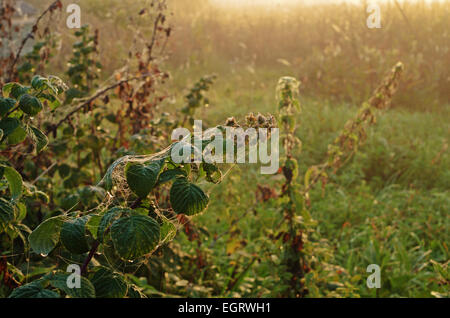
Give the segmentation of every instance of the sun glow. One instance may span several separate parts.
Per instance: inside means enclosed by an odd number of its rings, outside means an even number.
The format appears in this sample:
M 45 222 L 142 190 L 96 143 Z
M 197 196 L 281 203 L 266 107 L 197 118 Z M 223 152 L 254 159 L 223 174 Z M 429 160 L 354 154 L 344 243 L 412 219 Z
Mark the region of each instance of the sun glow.
M 232 7 L 245 6 L 281 6 L 301 4 L 311 5 L 318 4 L 336 4 L 345 3 L 360 4 L 364 2 L 361 0 L 210 0 L 212 4 L 220 6 L 228 6 Z M 450 0 L 425 0 L 426 3 L 439 2 L 444 2 Z M 406 1 L 411 2 L 424 1 L 422 0 L 399 0 L 400 3 Z M 378 3 L 387 2 L 391 0 L 371 0 Z M 367 1 L 370 2 L 370 0 Z

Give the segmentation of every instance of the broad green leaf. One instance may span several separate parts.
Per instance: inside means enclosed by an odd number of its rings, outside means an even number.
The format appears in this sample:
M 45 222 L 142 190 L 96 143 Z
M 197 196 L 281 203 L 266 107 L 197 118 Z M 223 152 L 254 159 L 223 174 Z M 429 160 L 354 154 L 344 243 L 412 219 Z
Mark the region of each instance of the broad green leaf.
M 55 273 L 50 279 L 50 284 L 54 287 L 63 291 L 69 296 L 73 298 L 95 298 L 95 289 L 93 285 L 87 278 L 80 276 L 80 288 L 69 288 L 67 281 L 72 282 L 72 274 L 68 273 Z
M 67 164 L 60 164 L 57 169 L 59 174 L 62 179 L 65 179 L 70 175 L 71 171 L 72 168 Z
M 14 206 L 9 202 L 3 198 L 0 198 L 0 228 L 3 229 L 8 223 L 14 219 Z
M 61 228 L 63 224 L 62 216 L 57 216 L 48 219 L 43 222 L 30 234 L 29 239 L 30 244 L 32 249 L 35 253 L 40 254 L 44 256 L 48 255 L 55 247 L 59 241 Z
M 20 143 L 24 141 L 27 135 L 26 129 L 21 125 L 20 124 L 17 128 L 8 135 L 8 143 L 11 145 L 15 145 Z
M 140 198 L 144 198 L 148 195 L 155 185 L 161 168 L 160 164 L 158 162 L 154 162 L 147 165 L 141 164 L 132 164 L 127 166 L 126 171 L 126 176 L 127 182 L 131 190 Z
M 2 88 L 2 92 L 3 96 L 9 96 L 13 85 L 17 83 L 10 82 L 10 83 L 5 84 Z
M 176 168 L 174 169 L 166 170 L 160 174 L 158 180 L 158 184 L 163 184 L 165 183 L 173 180 L 179 176 L 187 176 L 186 172 L 185 171 L 178 168 Z
M 113 272 L 106 268 L 102 267 L 94 273 L 93 277 L 90 279 L 95 289 L 95 294 L 97 298 L 122 298 L 126 295 L 127 291 L 127 285 L 123 278 L 120 274 Z
M 1 98 L 0 96 L 0 116 L 4 116 L 15 106 L 16 102 L 16 100 L 9 98 Z
M 67 210 L 74 209 L 78 204 L 80 200 L 79 195 L 77 194 L 72 194 L 65 196 L 61 199 L 60 204 L 61 208 L 65 210 Z
M 45 93 L 38 95 L 40 96 L 40 100 L 42 101 L 47 105 L 53 110 L 60 106 L 61 106 L 61 101 L 55 96 L 51 94 L 46 94 Z
M 130 216 L 122 217 L 114 222 L 111 227 L 111 236 L 117 253 L 124 259 L 132 260 L 149 253 L 156 247 L 160 239 L 160 228 L 158 222 L 151 217 L 140 215 L 132 215 Z
M 122 213 L 128 213 L 132 211 L 133 210 L 118 207 L 114 207 L 107 211 L 103 216 L 100 222 L 98 227 L 97 236 L 99 241 L 103 241 L 105 235 L 106 235 L 105 231 L 110 228 L 110 227 L 114 220 L 116 220 L 121 214 Z
M 15 83 L 12 87 L 10 92 L 10 96 L 17 100 L 23 95 L 27 93 L 29 89 L 29 87 L 25 87 L 17 83 Z
M 90 216 L 89 214 L 89 219 L 87 223 L 86 224 L 86 228 L 92 235 L 95 239 L 97 239 L 97 235 L 100 222 L 102 218 L 102 215 L 96 214 L 91 214 Z
M 20 121 L 16 118 L 12 118 L 8 117 L 9 118 L 2 119 L 0 122 L 0 129 L 4 130 L 3 131 L 4 137 L 8 136 L 10 134 L 20 125 Z
M 32 79 L 31 82 L 31 86 L 36 90 L 43 90 L 47 88 L 48 86 L 48 81 L 46 78 L 39 75 L 35 75 Z
M 0 165 L 1 169 L 2 167 L 4 177 L 7 179 L 9 186 L 11 197 L 12 200 L 16 200 L 20 198 L 22 194 L 22 185 L 23 183 L 21 175 L 13 168 L 8 166 Z
M 48 139 L 46 135 L 36 127 L 30 126 L 31 134 L 30 134 L 33 141 L 36 145 L 36 150 L 38 153 L 44 149 L 48 144 Z
M 43 108 L 41 101 L 36 97 L 28 94 L 23 94 L 25 95 L 22 95 L 19 101 L 19 108 L 25 113 L 31 116 L 34 116 L 38 114 Z
M 194 184 L 190 183 L 186 178 L 178 178 L 173 184 L 170 191 L 170 202 L 173 209 L 176 213 L 180 214 L 193 215 L 198 213 L 204 210 L 207 205 L 209 200 L 207 195 L 203 191 L 203 190 Z
M 11 97 L 17 100 L 22 95 L 26 93 L 29 89 L 29 87 L 25 87 L 21 85 L 18 83 L 8 83 L 4 85 L 2 89 L 3 93 L 3 95 L 7 97 Z
M 9 298 L 60 298 L 59 294 L 53 291 L 45 289 L 38 283 L 33 282 L 28 284 L 27 284 L 17 288 L 13 290 L 13 291 L 9 296 Z
M 83 217 L 67 220 L 64 222 L 61 228 L 60 237 L 62 244 L 71 252 L 77 254 L 82 254 L 89 251 L 89 247 L 87 243 L 87 237 L 85 229 L 87 218 Z

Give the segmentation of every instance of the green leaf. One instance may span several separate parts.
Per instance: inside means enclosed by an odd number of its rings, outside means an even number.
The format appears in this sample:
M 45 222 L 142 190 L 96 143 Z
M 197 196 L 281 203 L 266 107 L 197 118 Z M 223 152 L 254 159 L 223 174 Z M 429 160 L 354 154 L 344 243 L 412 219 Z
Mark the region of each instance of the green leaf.
M 190 183 L 186 178 L 178 178 L 173 184 L 170 191 L 170 202 L 174 211 L 179 214 L 193 215 L 198 213 L 204 210 L 207 205 L 209 200 L 207 195 L 203 191 L 203 190 L 194 184 Z
M 168 220 L 164 218 L 163 217 L 163 222 L 160 228 L 160 242 L 162 243 L 166 243 L 171 241 L 175 238 L 177 231 L 177 230 L 174 224 Z
M 2 129 L 0 129 L 0 141 L 2 139 L 4 134 Z
M 69 296 L 73 298 L 95 298 L 95 290 L 94 286 L 87 278 L 80 276 L 80 288 L 69 288 L 67 283 L 68 277 L 70 282 L 72 277 L 69 277 L 74 274 L 66 273 L 57 273 L 52 276 L 50 280 L 50 284 L 54 287 L 63 291 Z
M 16 221 L 20 222 L 26 217 L 27 213 L 27 207 L 24 203 L 20 202 L 19 202 L 16 204 L 17 208 L 16 210 L 17 212 L 15 217 Z
M 43 90 L 47 88 L 48 86 L 48 80 L 45 78 L 39 75 L 36 75 L 32 78 L 31 82 L 31 86 L 36 90 Z
M 0 122 L 0 129 L 2 129 L 5 137 L 12 133 L 20 124 L 20 122 L 17 118 L 13 118 L 7 117 L 9 118 L 2 119 Z
M 0 198 L 0 227 L 2 228 L 6 227 L 9 223 L 11 221 L 14 219 L 14 206 L 8 201 L 3 198 Z
M 96 297 L 99 298 L 122 298 L 126 295 L 127 291 L 127 285 L 123 278 L 120 274 L 113 272 L 106 268 L 103 267 L 96 271 L 91 279 L 92 284 L 94 285 Z
M 13 291 L 9 296 L 9 298 L 60 298 L 59 294 L 55 292 L 50 290 L 44 289 L 43 288 L 40 284 L 32 282 L 32 283 L 27 284 L 13 290 Z
M 207 181 L 215 184 L 219 183 L 222 179 L 222 174 L 220 170 L 216 165 L 208 163 L 203 163 L 202 165 L 203 169 L 206 173 L 206 179 Z
M 106 212 L 103 216 L 100 222 L 98 227 L 97 236 L 99 241 L 103 241 L 105 234 L 105 232 L 110 226 L 113 222 L 115 220 L 123 213 L 131 212 L 133 210 L 118 207 L 114 207 Z
M 42 223 L 30 234 L 29 239 L 30 244 L 32 249 L 35 253 L 40 254 L 44 256 L 48 255 L 55 247 L 59 241 L 61 228 L 63 224 L 62 216 L 56 216 L 46 220 Z
M 3 174 L 7 180 L 8 181 L 11 197 L 12 200 L 16 200 L 20 198 L 22 194 L 22 185 L 23 183 L 21 175 L 13 168 L 8 166 L 0 165 L 0 166 L 3 170 Z
M 8 143 L 11 145 L 15 145 L 20 143 L 24 141 L 26 137 L 27 133 L 24 127 L 20 125 L 17 128 L 8 135 Z
M 68 220 L 63 223 L 60 234 L 60 238 L 63 245 L 71 252 L 77 254 L 82 254 L 89 251 L 89 247 L 87 243 L 87 237 L 85 229 L 87 218 L 83 217 Z
M 0 96 L 0 116 L 4 116 L 15 106 L 16 102 L 16 100 L 9 98 L 1 98 Z
M 36 145 L 36 150 L 38 153 L 44 149 L 48 144 L 48 139 L 46 135 L 36 127 L 30 126 L 31 132 L 31 134 L 30 134 L 33 141 Z
M 149 253 L 156 247 L 159 242 L 160 236 L 160 228 L 157 221 L 150 217 L 142 215 L 130 215 L 132 216 L 122 217 L 114 222 L 111 227 L 111 234 L 115 249 L 122 258 L 129 260 L 135 259 Z
M 12 83 L 9 83 L 5 84 L 2 88 L 2 94 L 5 96 L 9 96 L 12 89 L 12 86 L 17 83 L 10 82 Z
M 144 198 L 148 195 L 155 185 L 161 168 L 160 164 L 158 162 L 154 162 L 147 165 L 141 164 L 132 164 L 127 166 L 126 171 L 126 176 L 127 182 L 131 190 L 140 198 Z
M 177 177 L 180 176 L 187 176 L 186 172 L 185 171 L 178 168 L 173 169 L 167 170 L 161 173 L 158 179 L 158 184 L 163 184 L 173 180 Z
M 36 97 L 28 94 L 23 94 L 25 95 L 22 95 L 19 101 L 19 108 L 25 113 L 31 116 L 34 116 L 38 114 L 43 108 L 41 101 Z
M 98 236 L 97 235 L 100 222 L 102 218 L 102 215 L 96 214 L 91 214 L 90 216 L 89 214 L 89 219 L 86 225 L 87 230 L 91 233 L 94 238 L 97 239 Z
M 60 164 L 57 169 L 59 174 L 62 179 L 66 179 L 71 173 L 71 169 L 73 169 L 67 164 Z
M 18 83 L 7 83 L 9 84 L 5 84 L 2 89 L 3 93 L 3 95 L 7 97 L 11 97 L 17 100 L 20 96 L 28 92 L 29 88 L 30 87 L 25 87 L 21 85 Z

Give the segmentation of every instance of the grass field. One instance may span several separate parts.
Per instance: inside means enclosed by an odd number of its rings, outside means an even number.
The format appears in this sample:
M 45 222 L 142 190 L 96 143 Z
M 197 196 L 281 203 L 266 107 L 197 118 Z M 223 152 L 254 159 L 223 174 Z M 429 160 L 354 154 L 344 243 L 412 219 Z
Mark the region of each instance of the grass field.
M 366 287 L 365 271 L 368 264 L 381 264 L 383 286 L 376 296 L 387 297 L 430 297 L 430 290 L 435 290 L 439 284 L 431 261 L 448 262 L 449 222 L 448 212 L 450 204 L 449 182 L 450 178 L 448 148 L 449 124 L 449 106 L 444 104 L 438 112 L 412 112 L 405 109 L 393 109 L 382 115 L 376 125 L 371 129 L 366 143 L 357 155 L 324 189 L 316 189 L 312 197 L 311 214 L 318 222 L 317 229 L 321 237 L 327 239 L 335 255 L 335 263 L 357 283 L 358 293 L 364 297 L 375 296 L 375 292 Z M 214 187 L 211 194 L 213 200 L 206 213 L 198 218 L 195 222 L 207 229 L 210 235 L 201 235 L 205 245 L 214 241 L 214 251 L 210 257 L 210 265 L 225 271 L 236 261 L 236 256 L 228 251 L 236 249 L 243 255 L 241 261 L 251 257 L 252 253 L 261 253 L 260 239 L 274 231 L 281 217 L 275 206 L 263 205 L 255 199 L 258 185 L 268 185 L 276 189 L 280 182 L 280 177 L 259 175 L 257 168 L 239 164 L 221 184 Z M 250 75 L 244 70 L 240 73 L 220 77 L 209 93 L 211 104 L 200 117 L 211 125 L 230 115 L 238 117 L 252 111 L 271 112 L 275 107 L 274 93 L 277 75 L 263 72 Z M 297 136 L 303 141 L 303 151 L 299 160 L 302 170 L 325 159 L 327 146 L 334 138 L 347 120 L 353 116 L 356 110 L 356 105 L 332 102 L 317 98 L 301 98 L 303 109 Z M 257 277 L 271 281 L 273 277 L 265 264 L 254 264 L 247 277 L 252 284 Z M 191 72 L 174 72 L 175 83 L 179 88 L 188 86 Z M 196 248 L 183 239 L 180 243 L 190 254 Z M 212 295 L 192 291 L 192 295 Z M 269 289 L 255 295 L 269 294 Z M 255 296 L 253 290 L 244 296 Z M 192 284 L 205 284 L 201 280 Z

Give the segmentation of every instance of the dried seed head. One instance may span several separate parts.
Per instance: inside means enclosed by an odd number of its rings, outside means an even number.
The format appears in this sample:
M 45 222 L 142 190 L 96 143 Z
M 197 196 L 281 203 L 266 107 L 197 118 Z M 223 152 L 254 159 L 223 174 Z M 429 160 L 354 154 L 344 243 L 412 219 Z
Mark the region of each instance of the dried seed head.
M 238 125 L 236 119 L 233 117 L 229 117 L 226 121 L 225 126 L 233 127 L 237 127 Z

